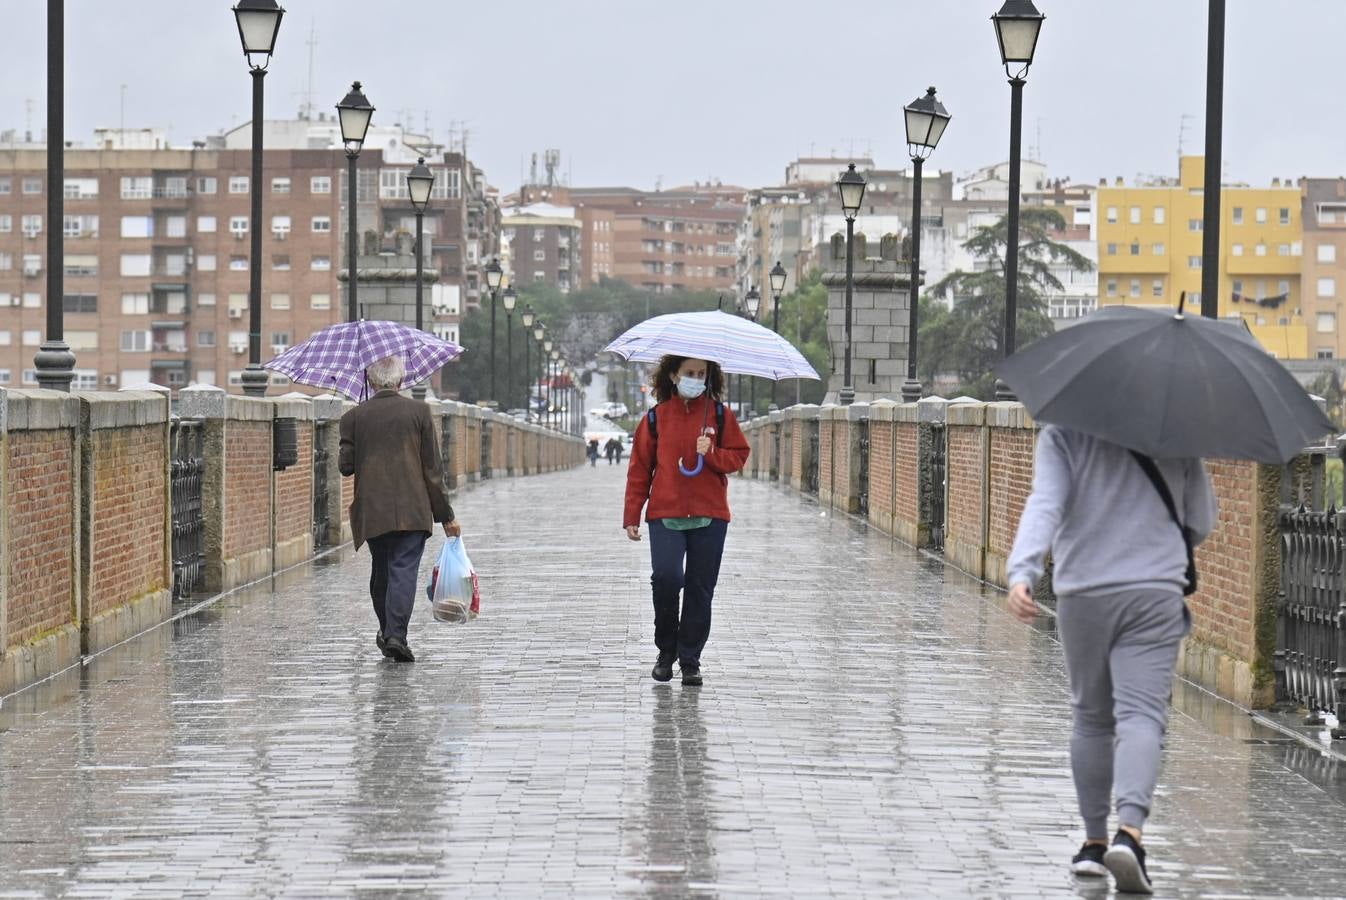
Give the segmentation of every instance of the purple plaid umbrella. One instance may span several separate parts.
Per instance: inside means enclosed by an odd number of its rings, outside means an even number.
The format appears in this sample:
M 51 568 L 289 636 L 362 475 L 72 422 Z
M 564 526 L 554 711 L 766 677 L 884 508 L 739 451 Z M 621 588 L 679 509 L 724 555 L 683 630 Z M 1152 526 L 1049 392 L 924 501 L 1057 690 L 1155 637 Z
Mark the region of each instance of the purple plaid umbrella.
M 377 361 L 394 355 L 401 356 L 407 369 L 403 387 L 417 384 L 431 376 L 445 364 L 461 355 L 463 347 L 420 330 L 390 321 L 361 321 L 336 324 L 314 333 L 311 337 L 264 364 L 264 368 L 281 373 L 297 383 L 338 391 L 353 400 L 362 401 L 369 393 L 364 371 Z

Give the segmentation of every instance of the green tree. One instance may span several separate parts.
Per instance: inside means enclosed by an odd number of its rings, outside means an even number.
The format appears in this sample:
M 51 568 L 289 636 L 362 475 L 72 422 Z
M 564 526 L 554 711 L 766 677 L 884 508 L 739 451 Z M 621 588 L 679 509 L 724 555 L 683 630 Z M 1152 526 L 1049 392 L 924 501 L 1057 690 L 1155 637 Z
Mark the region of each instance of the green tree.
M 1001 218 L 995 225 L 980 227 L 963 246 L 980 262 L 975 271 L 954 271 L 930 287 L 921 303 L 918 372 L 928 385 L 937 374 L 955 373 L 962 382 L 961 392 L 987 400 L 994 396 L 993 368 L 1002 358 L 1006 287 L 1004 260 L 1008 230 L 1006 218 Z M 1064 289 L 1051 267 L 1064 265 L 1079 273 L 1091 270 L 1094 264 L 1078 252 L 1052 239 L 1052 233 L 1065 229 L 1065 220 L 1055 208 L 1032 208 L 1021 211 L 1016 331 L 1016 348 L 1021 348 L 1053 332 L 1044 301 L 1044 292 Z
M 827 335 L 827 288 L 821 283 L 821 270 L 813 270 L 795 289 L 781 297 L 780 326 L 782 335 L 796 347 L 823 379 L 819 381 L 807 379 L 782 381 L 777 388 L 777 403 L 782 407 L 794 404 L 796 395 L 802 403 L 821 403 L 826 390 L 826 380 L 832 369 L 831 351 Z M 770 383 L 766 387 L 757 391 L 759 411 L 765 411 L 769 405 Z M 772 323 L 772 311 L 768 306 L 761 319 L 768 328 Z

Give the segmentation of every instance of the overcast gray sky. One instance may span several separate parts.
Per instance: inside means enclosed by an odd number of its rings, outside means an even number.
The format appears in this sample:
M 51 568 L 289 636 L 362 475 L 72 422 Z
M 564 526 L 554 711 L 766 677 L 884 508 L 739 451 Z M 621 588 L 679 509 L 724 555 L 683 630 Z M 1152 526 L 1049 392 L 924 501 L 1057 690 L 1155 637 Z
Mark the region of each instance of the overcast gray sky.
M 309 29 L 316 29 L 312 99 L 329 112 L 353 79 L 363 80 L 379 121 L 429 122 L 437 138 L 446 139 L 453 122 L 467 123 L 471 153 L 495 184 L 507 190 L 518 185 L 521 162 L 531 152 L 558 147 L 574 184 L 675 185 L 711 177 L 747 186 L 777 183 L 795 155 L 871 152 L 881 166 L 906 164 L 899 109 L 933 83 L 955 118 L 932 164 L 960 172 L 1007 157 L 1009 95 L 989 18 L 1000 0 L 850 0 L 841 4 L 795 0 L 378 0 L 281 0 L 287 10 L 267 87 L 268 118 L 294 114 L 305 95 Z M 1175 173 L 1182 115 L 1186 114 L 1185 150 L 1201 152 L 1204 126 L 1205 0 L 1037 0 L 1047 17 L 1025 94 L 1025 155 L 1037 148 L 1054 175 L 1088 178 Z M 67 0 L 67 138 L 86 141 L 95 125 L 118 126 L 120 85 L 126 86 L 126 126 L 161 126 L 179 144 L 248 119 L 249 83 L 228 0 Z M 1229 0 L 1224 148 L 1227 177 L 1262 184 L 1277 176 L 1346 174 L 1346 114 L 1342 106 L 1346 4 L 1340 0 L 1298 0 L 1276 3 Z M 0 128 L 24 128 L 30 98 L 34 132 L 45 126 L 45 2 L 12 0 L 5 4 L 7 77 L 0 80 Z

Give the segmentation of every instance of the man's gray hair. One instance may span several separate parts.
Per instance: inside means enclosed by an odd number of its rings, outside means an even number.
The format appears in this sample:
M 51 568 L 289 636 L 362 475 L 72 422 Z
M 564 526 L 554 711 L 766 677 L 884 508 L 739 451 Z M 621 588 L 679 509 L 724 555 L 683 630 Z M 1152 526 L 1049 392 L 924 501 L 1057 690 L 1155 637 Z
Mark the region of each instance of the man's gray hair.
M 386 390 L 400 390 L 406 375 L 405 364 L 401 356 L 395 355 L 378 361 L 369 366 L 366 372 L 370 385 L 375 391 Z

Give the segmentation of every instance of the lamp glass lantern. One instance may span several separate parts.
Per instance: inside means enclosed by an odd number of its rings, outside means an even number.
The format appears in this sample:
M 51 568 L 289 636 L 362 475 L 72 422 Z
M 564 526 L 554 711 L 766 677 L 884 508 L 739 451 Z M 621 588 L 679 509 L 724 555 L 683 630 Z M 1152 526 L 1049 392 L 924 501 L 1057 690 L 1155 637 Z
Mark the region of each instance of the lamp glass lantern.
M 240 0 L 233 9 L 244 53 L 250 66 L 257 69 L 265 69 L 273 52 L 284 11 L 275 0 Z M 260 63 L 254 62 L 253 56 L 263 57 Z
M 554 361 L 559 361 L 560 357 L 559 349 L 552 349 L 548 352 L 550 353 L 550 358 Z
M 904 108 L 907 144 L 911 159 L 927 159 L 937 146 L 951 117 L 944 106 L 936 97 L 936 87 L 930 86 L 925 95 L 915 100 Z
M 997 34 L 1002 61 L 1012 78 L 1023 78 L 1032 62 L 1041 26 L 1045 18 L 1037 9 L 1031 0 L 1006 0 L 1001 8 L 992 18 Z
M 745 297 L 744 302 L 748 317 L 755 321 L 760 307 L 761 297 L 759 292 L 756 287 L 751 287 Z
M 425 164 L 423 156 L 406 176 L 408 191 L 411 203 L 419 211 L 423 212 L 429 202 L 435 178 L 434 174 Z
M 487 265 L 485 270 L 488 289 L 493 293 L 499 289 L 503 278 L 503 271 L 499 263 L 498 259 L 494 259 Z
M 769 272 L 769 282 L 773 295 L 779 296 L 783 291 L 785 287 L 787 279 L 787 273 L 779 260 Z
M 544 352 L 549 353 L 553 353 L 553 341 L 549 338 L 545 338 L 543 341 L 543 346 Z
M 545 324 L 539 320 L 536 325 L 533 331 L 533 336 L 536 341 L 541 342 L 544 340 L 546 331 L 545 328 Z
M 517 293 L 511 284 L 504 291 L 502 297 L 504 307 L 507 313 L 512 313 L 517 303 Z
M 841 203 L 845 217 L 849 220 L 854 220 L 857 215 L 862 204 L 866 183 L 863 177 L 856 170 L 853 162 L 837 182 Z
M 534 309 L 528 304 L 521 313 L 521 320 L 525 329 L 529 329 L 533 327 L 535 316 Z
M 354 155 L 358 155 L 366 136 L 375 109 L 363 93 L 361 82 L 355 81 L 346 96 L 336 105 L 343 142 L 348 153 Z

